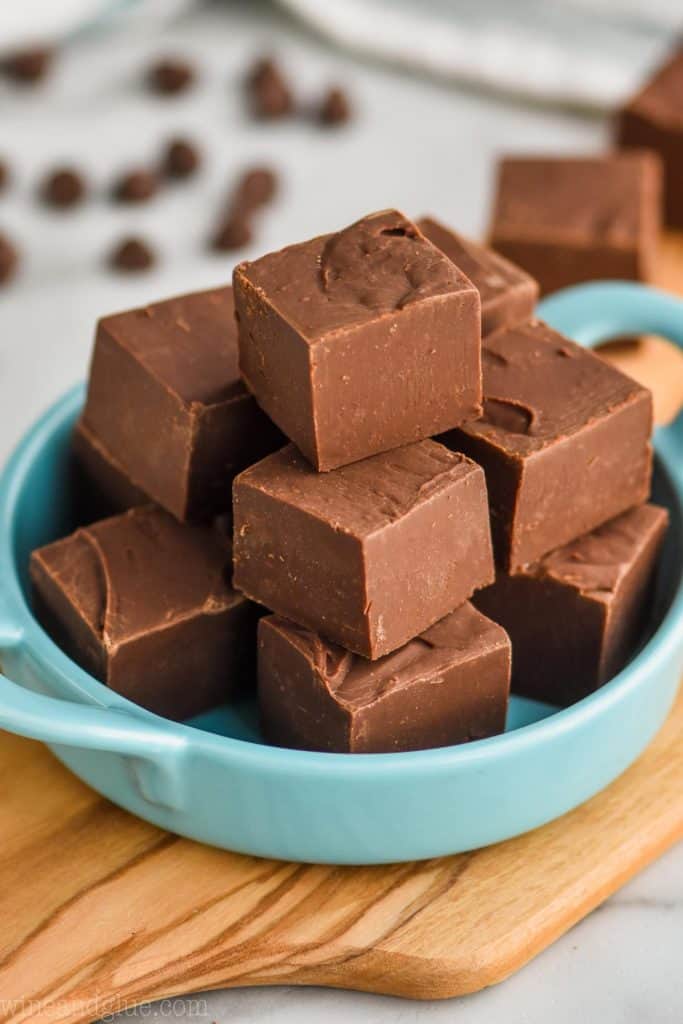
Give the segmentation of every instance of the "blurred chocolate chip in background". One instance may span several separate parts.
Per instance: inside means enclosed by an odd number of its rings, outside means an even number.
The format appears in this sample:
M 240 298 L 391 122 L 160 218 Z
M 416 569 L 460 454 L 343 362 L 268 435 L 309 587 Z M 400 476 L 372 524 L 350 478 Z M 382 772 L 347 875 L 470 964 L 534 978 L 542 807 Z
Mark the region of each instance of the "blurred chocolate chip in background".
M 38 83 L 46 76 L 52 64 L 55 53 L 54 48 L 46 46 L 40 47 L 36 46 L 7 54 L 0 61 L 0 70 L 6 77 L 19 84 L 29 85 Z
M 278 184 L 277 174 L 271 169 L 263 166 L 254 166 L 243 173 L 236 185 L 233 201 L 234 208 L 242 207 L 247 211 L 261 206 L 271 201 L 277 192 Z
M 168 57 L 159 60 L 152 64 L 147 73 L 147 84 L 151 91 L 166 96 L 175 95 L 185 91 L 194 84 L 196 76 L 193 66 L 187 61 L 179 58 Z
M 294 101 L 292 92 L 282 71 L 272 57 L 264 57 L 258 59 L 249 70 L 245 82 L 250 109 L 253 115 L 260 119 L 272 120 L 290 115 L 294 109 Z
M 232 213 L 220 222 L 211 239 L 211 248 L 215 251 L 231 251 L 244 247 L 250 243 L 253 236 L 251 227 L 248 218 L 237 213 Z
M 166 147 L 162 159 L 162 171 L 168 177 L 178 179 L 188 178 L 195 174 L 201 163 L 200 153 L 196 145 L 185 139 L 177 138 L 170 141 Z
M 149 169 L 137 168 L 123 174 L 115 184 L 112 193 L 113 198 L 120 202 L 144 202 L 155 196 L 159 188 L 159 179 L 157 174 Z
M 156 262 L 156 256 L 149 244 L 139 237 L 128 237 L 119 242 L 112 250 L 108 259 L 109 266 L 113 269 L 124 272 L 140 272 L 151 268 Z
M 0 232 L 0 285 L 3 285 L 11 280 L 15 273 L 18 265 L 19 258 L 17 249 L 7 236 Z
M 8 186 L 10 179 L 10 173 L 9 168 L 6 162 L 0 159 L 0 192 L 4 191 Z
M 40 194 L 45 204 L 56 208 L 68 208 L 77 205 L 84 199 L 86 192 L 86 185 L 83 176 L 73 168 L 63 167 L 50 172 L 41 185 Z
M 328 127 L 341 125 L 349 121 L 352 115 L 351 106 L 346 92 L 336 86 L 328 89 L 324 96 L 319 108 L 318 117 L 320 123 Z

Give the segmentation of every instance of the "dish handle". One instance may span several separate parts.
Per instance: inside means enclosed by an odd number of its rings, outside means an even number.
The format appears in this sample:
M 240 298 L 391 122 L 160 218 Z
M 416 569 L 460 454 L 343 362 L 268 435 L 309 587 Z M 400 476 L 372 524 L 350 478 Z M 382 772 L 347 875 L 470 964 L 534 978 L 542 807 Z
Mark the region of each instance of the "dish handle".
M 161 723 L 112 708 L 82 704 L 44 695 L 13 682 L 0 673 L 0 729 L 56 746 L 70 747 L 119 755 L 127 759 L 141 794 L 147 801 L 170 810 L 176 810 L 184 806 L 184 762 L 188 746 L 186 738 L 168 722 Z M 21 645 L 22 637 L 20 631 L 8 625 L 3 615 L 0 619 L 0 654 Z
M 565 289 L 542 301 L 537 308 L 538 315 L 553 327 L 586 347 L 593 347 L 610 338 L 647 333 L 665 337 L 683 349 L 683 300 L 646 285 L 626 282 L 596 282 Z M 679 493 L 683 496 L 683 410 L 671 424 L 658 428 L 656 434 L 657 448 L 665 457 Z

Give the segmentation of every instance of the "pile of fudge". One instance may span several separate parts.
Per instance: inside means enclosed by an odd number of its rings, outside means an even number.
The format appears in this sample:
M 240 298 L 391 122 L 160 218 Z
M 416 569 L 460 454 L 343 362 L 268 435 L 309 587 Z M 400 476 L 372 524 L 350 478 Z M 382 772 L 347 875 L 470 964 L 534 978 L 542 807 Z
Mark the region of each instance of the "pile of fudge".
M 257 693 L 264 737 L 281 746 L 337 752 L 391 752 L 445 746 L 503 732 L 510 691 L 556 706 L 567 706 L 595 690 L 623 666 L 643 636 L 667 513 L 649 502 L 651 475 L 652 396 L 648 390 L 533 317 L 538 283 L 511 261 L 427 218 L 415 223 L 391 209 L 367 216 L 347 228 L 238 265 L 231 287 L 183 296 L 104 318 L 98 323 L 85 406 L 73 433 L 73 485 L 81 527 L 32 553 L 31 571 L 37 615 L 64 652 L 113 690 L 161 715 L 186 721 L 208 708 Z

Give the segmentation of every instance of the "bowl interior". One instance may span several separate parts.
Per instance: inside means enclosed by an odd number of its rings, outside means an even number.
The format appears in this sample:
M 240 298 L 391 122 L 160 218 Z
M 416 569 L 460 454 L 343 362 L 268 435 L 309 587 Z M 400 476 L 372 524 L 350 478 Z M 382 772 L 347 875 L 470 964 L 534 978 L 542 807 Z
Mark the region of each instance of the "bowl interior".
M 16 487 L 9 504 L 12 554 L 15 570 L 25 599 L 30 606 L 30 589 L 28 577 L 29 555 L 34 548 L 66 535 L 90 519 L 78 470 L 71 454 L 70 438 L 73 425 L 80 410 L 80 391 L 66 397 L 44 421 L 43 430 L 34 434 L 33 443 L 24 451 L 16 478 Z M 643 646 L 657 628 L 670 605 L 679 583 L 683 565 L 683 516 L 665 468 L 656 457 L 652 499 L 670 510 L 671 524 L 659 563 L 655 591 L 647 624 L 638 648 Z M 205 713 L 185 724 L 213 733 L 253 742 L 263 742 L 259 729 L 256 703 L 252 698 L 236 704 L 223 705 Z M 555 707 L 512 695 L 506 730 L 511 731 L 548 717 L 556 711 Z M 93 679 L 92 686 L 102 686 Z

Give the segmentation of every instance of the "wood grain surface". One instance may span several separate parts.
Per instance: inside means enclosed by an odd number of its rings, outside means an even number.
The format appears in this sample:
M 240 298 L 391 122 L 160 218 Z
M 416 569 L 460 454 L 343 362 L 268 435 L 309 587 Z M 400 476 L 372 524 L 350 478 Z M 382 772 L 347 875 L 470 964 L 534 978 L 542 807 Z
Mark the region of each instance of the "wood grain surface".
M 466 993 L 499 982 L 526 963 L 683 835 L 683 695 L 662 731 L 640 760 L 608 789 L 565 817 L 525 836 L 480 851 L 416 864 L 359 868 L 340 868 L 265 861 L 214 850 L 167 834 L 118 810 L 70 775 L 43 746 L 3 734 L 0 738 L 0 920 L 0 1021 L 75 1024 L 148 1000 L 219 987 L 273 984 L 318 984 L 432 999 Z
M 114 807 L 70 775 L 44 747 L 0 732 L 0 1023 L 79 1024 L 148 1000 L 219 987 L 272 984 L 318 984 L 432 999 L 467 993 L 501 981 L 526 963 L 683 835 L 683 695 L 657 739 L 629 771 L 586 805 L 529 835 L 472 853 L 415 864 L 364 868 L 339 868 L 264 861 L 214 850 L 164 833 Z M 608 356 L 656 390 L 658 419 L 670 419 L 683 400 L 683 357 L 655 338 L 611 348 Z M 683 292 L 683 240 L 672 236 L 665 240 L 660 280 L 670 289 Z

